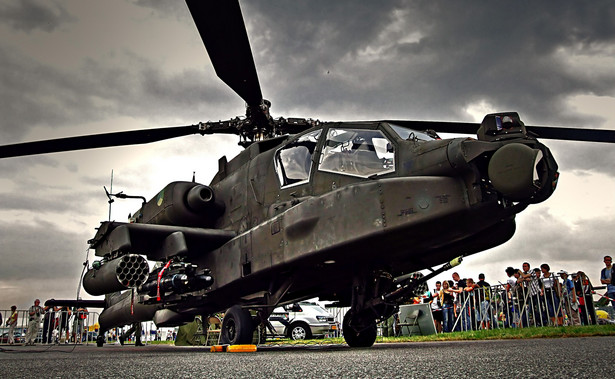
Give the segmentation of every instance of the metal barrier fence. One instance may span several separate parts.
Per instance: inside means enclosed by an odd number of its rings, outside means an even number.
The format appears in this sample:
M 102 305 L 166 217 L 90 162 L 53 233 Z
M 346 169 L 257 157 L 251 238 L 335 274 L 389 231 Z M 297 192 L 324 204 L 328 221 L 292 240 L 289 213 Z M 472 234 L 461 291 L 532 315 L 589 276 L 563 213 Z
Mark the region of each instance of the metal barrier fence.
M 531 277 L 526 280 L 509 284 L 475 288 L 471 290 L 464 290 L 457 294 L 454 306 L 454 317 L 451 325 L 443 325 L 443 331 L 460 331 L 516 327 L 530 327 L 588 325 L 597 323 L 596 313 L 594 308 L 591 284 L 587 281 L 579 279 L 575 282 L 569 279 L 561 281 L 552 273 L 547 277 Z
M 35 323 L 33 327 L 33 343 L 40 344 L 65 344 L 72 343 L 74 344 L 95 343 L 98 332 L 98 313 L 85 310 L 65 310 L 55 310 L 46 312 L 39 317 L 37 323 L 37 318 L 31 318 L 27 310 L 17 310 L 17 323 L 12 329 L 13 340 L 15 344 L 22 344 L 26 343 L 27 334 L 31 323 Z M 9 310 L 0 310 L 3 322 L 0 331 L 0 344 L 10 344 L 10 339 L 11 329 L 7 324 L 12 312 Z
M 524 280 L 489 287 L 467 288 L 457 294 L 453 305 L 441 311 L 453 313 L 453 317 L 443 317 L 449 323 L 443 326 L 443 332 L 505 328 L 581 325 L 598 324 L 592 296 L 593 290 L 588 280 L 580 278 L 575 281 L 568 279 L 560 281 L 552 272 L 548 277 L 539 277 L 533 276 Z M 82 344 L 95 343 L 98 335 L 98 313 L 81 309 L 75 310 L 50 310 L 40 317 L 35 343 L 48 344 Z M 26 334 L 31 320 L 27 310 L 17 310 L 17 323 L 13 329 L 14 343 L 21 344 L 26 343 Z M 334 317 L 340 327 L 333 333 L 325 337 L 341 337 L 343 333 L 342 326 L 347 307 L 340 308 L 330 307 L 329 311 Z M 0 345 L 9 343 L 10 328 L 6 324 L 11 314 L 11 310 L 0 310 L 3 322 L 0 331 Z M 114 342 L 124 332 L 123 328 L 117 328 L 108 332 L 106 336 L 107 342 Z M 379 325 L 379 335 L 390 334 L 385 329 L 394 329 L 393 334 L 397 334 L 394 321 Z M 153 340 L 151 323 L 145 323 L 142 332 L 144 341 Z
M 481 330 L 503 328 L 557 326 L 592 325 L 598 324 L 593 299 L 593 289 L 586 277 L 579 277 L 575 282 L 568 278 L 564 280 L 550 272 L 548 277 L 538 277 L 534 275 L 517 283 L 516 277 L 513 285 L 503 284 L 487 287 L 480 287 L 458 293 L 453 304 L 447 309 L 442 309 L 442 312 L 450 312 L 451 316 L 442 319 L 449 321 L 450 325 L 442 325 L 443 332 L 456 331 Z M 378 325 L 378 335 L 396 335 L 400 332 L 394 317 Z M 340 326 L 348 308 L 327 307 Z M 334 335 L 338 338 L 344 334 L 341 327 Z
M 343 337 L 343 320 L 344 316 L 351 307 L 326 307 L 327 311 L 332 314 L 338 326 L 337 330 L 333 333 L 327 336 L 329 337 Z

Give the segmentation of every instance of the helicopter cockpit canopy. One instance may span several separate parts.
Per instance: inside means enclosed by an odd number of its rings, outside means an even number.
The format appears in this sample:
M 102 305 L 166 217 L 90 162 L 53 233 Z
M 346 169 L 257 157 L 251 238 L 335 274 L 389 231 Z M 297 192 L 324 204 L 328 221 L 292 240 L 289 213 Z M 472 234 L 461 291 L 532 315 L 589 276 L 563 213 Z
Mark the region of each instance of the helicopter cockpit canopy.
M 312 164 L 312 157 L 316 148 L 322 129 L 319 129 L 301 136 L 297 140 L 286 145 L 275 153 L 275 168 L 282 187 L 286 186 L 303 184 L 309 180 L 309 175 Z
M 401 139 L 408 140 L 427 141 L 431 141 L 440 139 L 436 132 L 432 130 L 426 131 L 419 131 L 391 123 L 388 123 L 393 130 Z
M 303 135 L 293 142 L 288 143 L 277 151 L 274 158 L 276 172 L 282 187 L 299 185 L 308 182 L 314 159 L 314 154 L 320 138 L 325 137 L 317 167 L 318 171 L 335 173 L 363 178 L 395 172 L 395 151 L 393 145 L 387 136 L 381 130 L 354 128 L 333 127 L 326 130 L 326 136 L 321 136 L 324 129 L 319 129 Z M 421 139 L 428 136 L 421 135 Z
M 323 147 L 318 170 L 362 177 L 369 177 L 375 175 L 379 175 L 395 171 L 394 148 L 388 138 L 379 130 L 332 128 L 328 131 Z

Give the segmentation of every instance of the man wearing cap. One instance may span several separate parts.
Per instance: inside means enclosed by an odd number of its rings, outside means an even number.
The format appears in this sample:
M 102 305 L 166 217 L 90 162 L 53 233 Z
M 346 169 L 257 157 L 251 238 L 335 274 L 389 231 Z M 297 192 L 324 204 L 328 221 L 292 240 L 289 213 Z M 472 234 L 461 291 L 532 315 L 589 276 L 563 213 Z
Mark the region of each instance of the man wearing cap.
M 562 287 L 562 301 L 564 302 L 563 307 L 567 314 L 570 321 L 571 325 L 581 325 L 580 318 L 578 310 L 578 306 L 573 282 L 568 278 L 568 274 L 566 270 L 562 270 L 558 272 L 558 273 L 563 282 Z
M 611 283 L 612 273 L 612 260 L 611 256 L 607 255 L 608 256 L 604 256 L 604 262 L 606 267 L 601 270 L 601 283 L 606 284 L 607 292 L 606 296 L 611 299 L 611 304 L 614 309 L 615 307 L 615 283 Z

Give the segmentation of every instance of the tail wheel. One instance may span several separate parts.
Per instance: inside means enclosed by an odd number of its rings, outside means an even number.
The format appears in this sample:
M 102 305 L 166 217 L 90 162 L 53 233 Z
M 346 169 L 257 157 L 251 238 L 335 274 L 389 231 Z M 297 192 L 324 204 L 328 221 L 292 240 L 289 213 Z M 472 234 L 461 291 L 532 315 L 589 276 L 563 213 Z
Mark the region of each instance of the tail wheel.
M 365 326 L 358 323 L 356 319 L 353 319 L 353 314 L 350 309 L 345 315 L 343 321 L 343 335 L 346 342 L 350 347 L 369 347 L 373 345 L 377 336 L 377 330 L 375 322 Z
M 228 344 L 232 345 L 241 344 L 248 344 L 252 343 L 255 326 L 251 316 L 248 310 L 244 309 L 237 305 L 235 305 L 227 310 L 222 322 L 221 341 L 222 344 Z
M 295 323 L 291 324 L 288 330 L 288 337 L 294 340 L 303 340 L 312 338 L 310 327 L 304 323 Z

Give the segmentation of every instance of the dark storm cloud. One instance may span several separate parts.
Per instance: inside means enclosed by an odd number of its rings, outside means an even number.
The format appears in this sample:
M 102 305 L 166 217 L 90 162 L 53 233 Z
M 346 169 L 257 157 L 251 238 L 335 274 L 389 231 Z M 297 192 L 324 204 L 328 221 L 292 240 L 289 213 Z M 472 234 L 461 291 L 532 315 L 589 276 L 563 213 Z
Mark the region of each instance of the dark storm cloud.
M 0 160 L 0 178 L 11 178 L 13 179 L 23 177 L 24 171 L 33 167 L 42 166 L 40 167 L 54 168 L 60 165 L 58 161 L 47 156 L 26 156 L 28 157 L 14 158 L 9 158 Z
M 383 108 L 406 111 L 408 117 L 468 118 L 463 111 L 469 104 L 484 100 L 501 109 L 519 109 L 534 122 L 565 123 L 577 124 L 583 119 L 565 109 L 563 102 L 570 95 L 587 93 L 612 95 L 615 82 L 615 73 L 596 75 L 571 70 L 559 53 L 563 49 L 570 49 L 579 54 L 604 46 L 612 46 L 615 34 L 613 7 L 606 1 L 588 3 L 572 1 L 557 4 L 520 2 L 509 3 L 493 2 L 450 3 L 397 1 L 370 3 L 340 2 L 259 2 L 242 2 L 258 65 L 263 62 L 261 73 L 273 83 L 267 87 L 275 89 L 274 103 L 282 107 L 292 107 L 297 104 L 308 105 L 316 110 L 340 99 L 357 105 L 360 109 L 380 114 Z M 378 51 L 372 55 L 366 55 L 369 49 Z
M 83 182 L 84 186 L 77 189 L 71 187 L 56 178 L 45 181 L 33 176 L 29 171 L 36 168 L 49 169 L 63 168 L 61 164 L 55 159 L 44 156 L 32 156 L 27 157 L 4 159 L 0 160 L 0 178 L 11 180 L 12 184 L 12 191 L 0 193 L 0 210 L 34 211 L 38 214 L 47 215 L 54 212 L 63 213 L 77 213 L 91 211 L 91 206 L 87 201 L 94 196 L 103 197 L 102 188 L 91 186 L 97 181 L 91 180 Z M 69 172 L 73 170 L 73 164 L 69 163 L 63 167 Z
M 74 97 L 66 96 L 66 91 L 56 91 L 57 88 L 65 88 L 67 75 L 59 75 L 52 69 L 18 53 L 7 48 L 0 47 L 0 79 L 2 83 L 0 90 L 0 111 L 4 116 L 1 125 L 0 137 L 5 141 L 13 141 L 18 139 L 28 131 L 30 127 L 41 123 L 54 124 L 65 122 L 76 101 Z M 61 110 L 61 106 L 67 107 Z
M 38 182 L 33 182 L 29 185 L 19 186 L 19 189 L 10 193 L 0 193 L 0 210 L 26 211 L 30 211 L 40 215 L 48 215 L 51 213 L 69 213 L 78 214 L 82 212 L 87 213 L 93 211 L 86 201 L 92 198 L 99 198 L 103 201 L 104 195 L 102 189 L 94 191 L 91 186 L 76 190 L 66 191 L 59 193 L 53 193 L 46 190 L 47 186 Z
M 3 309 L 7 309 L 12 304 L 17 304 L 20 309 L 29 306 L 35 298 L 45 299 L 54 298 L 75 298 L 79 278 L 86 256 L 85 252 L 87 239 L 92 236 L 65 231 L 46 221 L 34 220 L 34 224 L 22 224 L 20 219 L 13 222 L 0 221 L 0 238 L 2 250 L 2 263 L 0 267 L 0 285 L 3 295 L 1 300 Z
M 241 2 L 265 96 L 273 100 L 273 115 L 296 116 L 287 112 L 302 111 L 298 116 L 321 118 L 320 114 L 337 115 L 344 119 L 371 118 L 397 118 L 451 120 L 467 120 L 466 106 L 484 101 L 497 109 L 519 111 L 529 124 L 600 126 L 599 118 L 577 115 L 564 104 L 569 96 L 580 94 L 613 94 L 615 71 L 585 72 L 569 68 L 562 50 L 578 54 L 599 52 L 602 47 L 614 47 L 613 11 L 608 2 L 566 2 L 558 5 L 525 3 L 455 3 L 392 1 L 375 2 L 259 1 Z M 0 111 L 5 117 L 0 134 L 3 140 L 16 141 L 33 125 L 51 126 L 100 120 L 116 116 L 145 117 L 158 126 L 157 120 L 181 117 L 196 121 L 241 113 L 241 100 L 209 72 L 196 70 L 168 73 L 145 59 L 128 52 L 102 61 L 86 60 L 77 72 L 64 71 L 34 62 L 14 51 L 0 48 Z M 137 5 L 151 8 L 159 17 L 178 18 L 180 23 L 192 23 L 184 3 L 136 1 Z
M 19 1 L 6 1 L 0 4 L 0 23 L 6 23 L 12 28 L 16 30 L 28 33 L 39 29 L 47 32 L 51 32 L 59 27 L 64 23 L 75 21 L 74 17 L 67 11 L 61 3 L 55 1 L 33 0 L 21 0 Z
M 264 2 L 243 2 L 244 14 L 256 62 L 266 88 L 275 91 L 271 96 L 275 106 L 283 109 L 299 106 L 308 107 L 315 113 L 314 117 L 318 117 L 318 109 L 328 102 L 337 102 L 341 112 L 345 111 L 343 102 L 352 102 L 363 107 L 379 100 L 370 97 L 375 93 L 368 94 L 364 91 L 352 91 L 361 87 L 361 78 L 372 75 L 379 76 L 374 66 L 371 70 L 341 62 L 348 54 L 353 55 L 375 40 L 381 31 L 393 21 L 393 11 L 399 7 L 399 1 L 385 1 L 376 3 L 360 2 Z M 350 78 L 340 78 L 339 73 L 351 73 Z
M 0 194 L 0 210 L 23 210 L 34 211 L 41 214 L 45 214 L 51 212 L 63 212 L 67 211 L 66 206 L 66 201 L 54 201 L 47 197 L 30 196 L 22 192 L 17 192 L 15 193 L 10 193 Z M 62 200 L 67 200 L 66 198 Z
M 11 279 L 22 277 L 26 275 L 32 275 L 39 279 L 55 279 L 69 268 L 79 267 L 85 258 L 86 240 L 92 236 L 69 232 L 60 229 L 55 225 L 47 221 L 35 220 L 33 225 L 27 224 L 22 224 L 19 219 L 13 222 L 0 221 L 0 239 L 2 243 L 2 265 L 0 265 L 0 280 L 10 282 Z
M 78 124 L 122 116 L 138 117 L 150 120 L 158 118 L 176 118 L 178 114 L 199 121 L 203 116 L 212 113 L 208 109 L 219 108 L 236 98 L 220 83 L 210 84 L 204 72 L 197 70 L 187 70 L 174 74 L 165 73 L 147 61 L 130 54 L 123 56 L 121 61 L 103 63 L 87 60 L 77 72 L 45 66 L 15 52 L 0 48 L 0 75 L 3 85 L 0 89 L 0 112 L 4 117 L 0 136 L 5 141 L 17 141 L 33 126 L 44 126 L 49 127 Z
M 579 114 L 570 108 L 569 98 L 584 94 L 615 96 L 615 71 L 606 67 L 584 69 L 569 62 L 583 56 L 608 57 L 608 52 L 615 49 L 615 11 L 610 2 L 567 1 L 559 4 L 520 2 L 509 3 L 493 2 L 425 2 L 393 1 L 373 3 L 337 2 L 284 2 L 253 1 L 241 3 L 265 93 L 273 102 L 272 112 L 303 111 L 302 116 L 321 118 L 318 113 L 337 114 L 344 119 L 373 118 L 395 118 L 449 120 L 468 120 L 467 106 L 484 102 L 497 110 L 517 110 L 528 124 L 598 128 L 605 120 L 597 116 Z M 598 144 L 567 145 L 561 150 L 562 168 L 613 171 L 609 163 L 615 156 L 612 147 Z

